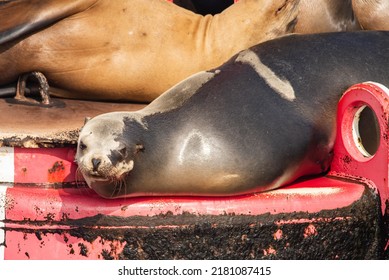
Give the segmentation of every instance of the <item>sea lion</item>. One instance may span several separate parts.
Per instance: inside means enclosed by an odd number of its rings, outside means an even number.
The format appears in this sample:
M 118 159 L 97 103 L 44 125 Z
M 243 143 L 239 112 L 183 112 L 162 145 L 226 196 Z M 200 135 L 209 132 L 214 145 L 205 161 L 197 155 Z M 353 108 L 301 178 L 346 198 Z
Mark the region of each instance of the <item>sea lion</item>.
M 298 20 L 295 29 L 295 33 L 316 33 L 329 32 L 352 31 L 360 30 L 361 28 L 354 14 L 352 6 L 352 0 L 300 0 Z
M 57 0 L 22 0 L 5 2 L 0 5 L 0 85 L 14 82 L 21 73 L 36 71 L 42 72 L 47 78 L 50 85 L 57 88 L 52 93 L 58 96 L 69 98 L 103 100 L 125 100 L 147 102 L 152 100 L 178 82 L 199 71 L 215 67 L 226 61 L 237 52 L 261 42 L 293 31 L 297 15 L 298 0 L 243 0 L 215 16 L 202 16 L 163 0 L 79 0 L 75 1 Z
M 300 0 L 300 3 L 298 11 L 298 19 L 295 28 L 295 33 L 302 33 L 306 34 L 313 33 L 329 32 L 350 31 L 360 30 L 361 28 L 354 15 L 352 4 L 352 0 Z M 211 13 L 211 14 L 226 8 L 235 1 L 217 0 L 175 0 L 174 3 L 192 11 L 203 14 Z
M 344 91 L 354 84 L 370 80 L 387 85 L 389 81 L 389 32 L 360 31 L 303 35 L 291 35 L 269 41 L 239 53 L 221 66 L 212 70 L 198 73 L 179 83 L 141 110 L 133 112 L 114 112 L 100 115 L 87 122 L 80 132 L 76 157 L 76 162 L 88 185 L 103 197 L 110 198 L 145 195 L 229 195 L 270 190 L 289 183 L 303 175 L 325 172 L 329 166 L 335 135 L 335 123 L 337 103 Z
M 362 28 L 366 30 L 385 30 L 389 31 L 389 1 L 385 0 L 352 0 L 352 4 L 354 12 Z

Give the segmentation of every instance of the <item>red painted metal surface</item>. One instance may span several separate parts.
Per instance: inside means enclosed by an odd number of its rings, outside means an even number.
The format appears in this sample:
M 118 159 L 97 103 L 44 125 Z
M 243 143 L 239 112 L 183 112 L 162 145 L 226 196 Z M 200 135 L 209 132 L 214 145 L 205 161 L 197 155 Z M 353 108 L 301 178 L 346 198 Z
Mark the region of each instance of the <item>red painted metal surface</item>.
M 84 259 L 88 258 L 97 259 L 103 250 L 113 246 L 119 255 L 126 244 L 118 240 L 113 243 L 99 238 L 90 243 L 69 234 L 59 232 L 55 230 L 67 230 L 77 227 L 69 221 L 93 216 L 97 213 L 105 215 L 122 217 L 163 215 L 169 213 L 176 215 L 187 213 L 198 215 L 258 215 L 268 213 L 274 214 L 307 211 L 312 213 L 324 210 L 331 210 L 347 206 L 361 198 L 364 191 L 364 186 L 349 182 L 344 182 L 329 178 L 318 178 L 312 180 L 301 182 L 286 188 L 270 192 L 236 197 L 216 198 L 171 197 L 164 198 L 158 197 L 148 197 L 114 200 L 107 200 L 99 197 L 87 189 L 62 189 L 28 188 L 16 187 L 8 189 L 7 198 L 9 202 L 6 208 L 6 216 L 9 221 L 5 223 L 7 230 L 5 243 L 7 244 L 4 255 L 4 259 Z M 303 234 L 307 235 L 314 234 L 314 227 L 311 223 L 317 218 L 303 219 L 296 218 L 295 220 L 277 220 L 278 225 L 289 223 L 309 223 Z M 83 244 L 84 249 L 89 252 L 88 256 L 82 255 L 78 244 Z M 130 224 L 122 224 L 121 228 L 130 229 L 137 227 Z M 101 226 L 85 225 L 89 229 L 105 228 Z M 107 229 L 119 227 L 116 225 L 104 227 Z M 184 227 L 188 225 L 181 224 L 174 226 Z M 281 232 L 279 230 L 274 232 L 275 236 Z M 349 217 L 337 217 L 342 220 Z M 53 232 L 42 233 L 49 230 Z
M 356 85 L 347 90 L 341 99 L 338 106 L 337 139 L 334 148 L 334 158 L 332 162 L 331 170 L 330 174 L 337 176 L 351 178 L 359 178 L 363 181 L 369 180 L 376 186 L 379 192 L 381 200 L 381 207 L 384 214 L 386 208 L 386 204 L 389 200 L 389 187 L 388 183 L 389 165 L 389 141 L 389 90 L 382 85 L 369 82 Z M 370 107 L 375 114 L 377 123 L 379 128 L 378 145 L 377 150 L 373 155 L 368 155 L 359 147 L 362 140 L 355 132 L 356 128 L 355 125 L 358 120 L 355 116 L 358 111 L 365 106 Z
M 7 190 L 9 201 L 14 201 L 6 211 L 7 219 L 18 221 L 26 220 L 37 221 L 46 221 L 49 213 L 50 219 L 58 221 L 62 219 L 78 219 L 98 214 L 128 217 L 129 216 L 151 216 L 163 214 L 169 212 L 175 215 L 190 213 L 198 215 L 221 215 L 225 214 L 246 215 L 259 215 L 267 213 L 277 214 L 304 211 L 312 214 L 322 210 L 331 210 L 347 206 L 360 199 L 365 189 L 364 185 L 356 184 L 351 181 L 341 181 L 331 178 L 323 177 L 297 183 L 287 187 L 269 192 L 238 196 L 220 197 L 144 197 L 109 200 L 98 197 L 92 190 L 71 188 L 67 189 L 58 189 L 33 187 L 25 188 L 16 186 Z
M 190 219 L 209 224 L 212 219 L 211 228 L 219 229 L 226 217 L 242 217 L 249 231 L 259 229 L 265 224 L 272 229 L 267 233 L 262 233 L 272 242 L 280 242 L 292 234 L 286 226 L 291 225 L 302 225 L 298 235 L 303 241 L 312 238 L 320 238 L 324 227 L 330 228 L 332 224 L 342 221 L 353 224 L 358 218 L 352 216 L 354 205 L 360 204 L 364 207 L 370 207 L 365 200 L 367 190 L 372 189 L 378 191 L 383 215 L 389 200 L 388 175 L 388 92 L 384 87 L 373 84 L 359 84 L 349 89 L 339 103 L 337 135 L 334 151 L 334 159 L 328 176 L 301 180 L 283 188 L 269 192 L 231 197 L 145 197 L 110 200 L 100 198 L 78 178 L 74 161 L 75 148 L 43 148 L 37 149 L 15 148 L 0 148 L 0 191 L 0 258 L 11 259 L 102 259 L 105 251 L 112 258 L 122 258 L 125 250 L 129 250 L 129 240 L 123 236 L 129 232 L 133 234 L 143 232 L 174 231 L 171 238 L 176 234 L 177 229 L 184 231 L 196 226 Z M 376 114 L 380 133 L 377 151 L 371 156 L 364 155 L 358 147 L 354 132 L 356 112 L 367 104 Z M 254 255 L 260 251 L 263 257 L 276 256 L 281 249 L 271 245 L 263 245 Z M 162 221 L 167 217 L 169 222 L 156 224 L 148 224 L 154 217 Z M 105 233 L 91 238 L 90 233 L 96 231 Z M 246 233 L 242 232 L 240 241 L 244 241 L 248 238 Z M 141 251 L 143 247 L 139 245 L 137 254 L 143 256 Z M 287 251 L 289 246 L 287 241 L 282 250 Z M 352 209 L 343 212 L 338 209 Z M 388 250 L 389 242 L 384 249 Z
M 77 167 L 74 162 L 75 148 L 57 148 L 53 149 L 47 148 L 36 149 L 14 148 L 14 160 L 15 164 L 14 168 L 15 172 L 14 183 L 34 183 L 38 184 L 42 183 L 46 184 L 55 183 L 59 183 L 76 182 L 76 171 Z

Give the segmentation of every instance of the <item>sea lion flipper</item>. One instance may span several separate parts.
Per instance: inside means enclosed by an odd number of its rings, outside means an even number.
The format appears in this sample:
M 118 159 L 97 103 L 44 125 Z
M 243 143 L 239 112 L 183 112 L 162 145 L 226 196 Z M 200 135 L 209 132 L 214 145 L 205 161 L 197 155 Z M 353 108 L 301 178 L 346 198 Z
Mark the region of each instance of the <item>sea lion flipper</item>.
M 50 0 L 23 0 L 19 1 L 7 1 L 0 4 L 0 44 L 4 44 L 33 32 L 44 28 L 64 18 L 84 10 L 95 4 L 99 0 L 78 0 L 74 1 L 58 0 L 54 1 Z

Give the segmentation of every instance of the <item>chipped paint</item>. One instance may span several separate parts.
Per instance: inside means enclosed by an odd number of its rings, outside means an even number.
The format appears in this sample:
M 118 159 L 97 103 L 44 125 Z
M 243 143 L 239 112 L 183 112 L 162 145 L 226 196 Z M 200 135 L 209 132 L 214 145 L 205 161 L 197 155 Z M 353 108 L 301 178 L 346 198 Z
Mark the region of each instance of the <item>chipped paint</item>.
M 275 221 L 275 223 L 278 227 L 279 226 L 287 224 L 299 224 L 312 223 L 323 222 L 340 221 L 344 221 L 351 220 L 354 218 L 351 216 L 347 216 L 349 217 L 337 217 L 321 218 L 323 217 L 308 219 L 304 218 L 300 219 L 292 219 Z
M 63 162 L 64 161 L 56 161 L 50 169 L 48 169 L 48 182 L 63 182 L 65 177 L 67 174 L 65 166 Z
M 76 219 L 71 218 L 82 213 L 68 213 L 64 219 L 58 214 L 50 217 L 48 209 L 34 219 L 18 220 L 14 219 L 8 221 L 6 225 L 8 258 L 19 259 L 55 258 L 60 259 L 264 259 L 382 259 L 384 244 L 381 233 L 379 208 L 371 206 L 377 204 L 377 196 L 372 190 L 366 189 L 365 195 L 346 208 L 330 210 L 323 210 L 316 213 L 296 212 L 274 214 L 266 213 L 259 215 L 243 215 L 239 213 L 212 215 L 206 214 L 198 215 L 187 213 L 177 214 L 168 211 L 158 215 L 141 216 L 135 215 L 119 217 L 111 214 L 91 216 Z M 131 202 L 126 200 L 129 209 L 138 199 Z M 70 210 L 62 209 L 66 213 Z M 362 248 L 359 244 L 365 244 Z
M 304 235 L 303 233 L 304 238 L 307 238 L 311 236 L 315 236 L 318 235 L 317 229 L 316 228 L 314 224 L 309 224 L 304 230 Z
M 278 229 L 273 235 L 274 240 L 278 240 L 282 239 L 283 235 L 283 231 L 280 229 Z

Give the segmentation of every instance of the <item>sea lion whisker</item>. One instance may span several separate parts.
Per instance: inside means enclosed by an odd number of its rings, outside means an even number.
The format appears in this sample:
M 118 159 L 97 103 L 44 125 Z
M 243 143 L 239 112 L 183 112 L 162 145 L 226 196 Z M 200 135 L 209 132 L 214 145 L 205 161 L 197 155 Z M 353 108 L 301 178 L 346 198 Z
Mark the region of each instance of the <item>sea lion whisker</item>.
M 83 173 L 86 170 L 82 170 L 83 168 L 79 166 L 78 166 L 75 173 L 75 178 L 76 186 L 79 187 L 80 187 L 81 182 L 80 184 L 80 182 L 84 180 Z
M 81 193 L 88 194 L 87 189 L 90 187 L 86 184 L 85 179 L 83 175 L 83 172 L 85 172 L 84 168 L 78 166 L 75 173 L 75 179 L 76 187 L 80 192 Z
M 122 186 L 122 180 L 120 179 L 116 179 L 118 178 L 114 177 L 111 179 L 111 183 L 112 181 L 114 185 L 113 190 L 111 196 L 111 197 L 115 197 L 115 195 L 119 194 L 121 192 Z
M 127 194 L 127 184 L 126 177 L 124 176 L 122 176 L 120 180 L 121 180 L 122 184 L 122 187 L 124 187 L 124 194 L 122 195 L 126 196 Z

